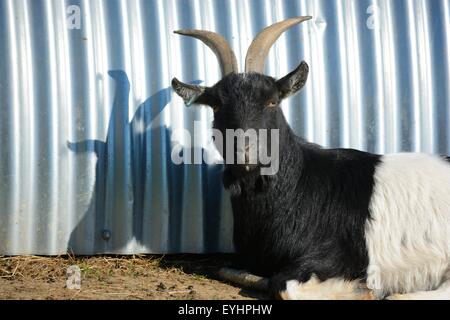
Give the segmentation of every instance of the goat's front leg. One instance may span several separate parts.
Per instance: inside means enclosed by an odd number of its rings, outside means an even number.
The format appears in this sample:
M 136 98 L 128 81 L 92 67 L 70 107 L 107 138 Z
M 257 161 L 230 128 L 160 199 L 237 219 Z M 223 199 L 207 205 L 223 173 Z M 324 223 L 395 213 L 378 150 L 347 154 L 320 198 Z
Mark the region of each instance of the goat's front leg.
M 302 281 L 301 277 L 293 277 L 292 274 L 286 273 L 280 273 L 270 278 L 269 283 L 269 289 L 272 295 L 283 300 L 372 300 L 376 299 L 372 292 L 367 288 L 365 284 L 358 280 L 353 280 L 351 281 L 340 278 L 331 278 L 321 282 L 313 273 L 307 280 Z
M 244 270 L 239 270 L 225 267 L 220 269 L 218 274 L 220 278 L 224 280 L 235 284 L 244 288 L 258 291 L 267 292 L 268 286 L 268 279 L 263 277 L 257 276 L 248 272 Z

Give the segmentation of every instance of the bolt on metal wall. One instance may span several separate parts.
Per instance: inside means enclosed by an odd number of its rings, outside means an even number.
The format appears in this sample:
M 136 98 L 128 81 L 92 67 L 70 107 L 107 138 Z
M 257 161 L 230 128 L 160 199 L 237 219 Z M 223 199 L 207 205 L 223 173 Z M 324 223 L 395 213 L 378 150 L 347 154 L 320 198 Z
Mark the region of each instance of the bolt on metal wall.
M 310 76 L 302 92 L 283 103 L 283 111 L 297 134 L 327 147 L 349 147 L 380 153 L 411 151 L 450 154 L 450 1 L 446 0 L 361 0 L 273 0 L 169 0 L 165 1 L 109 0 L 0 0 L 0 254 L 60 254 L 70 250 L 79 254 L 110 253 L 151 253 L 232 251 L 232 220 L 229 199 L 221 184 L 221 164 L 173 164 L 170 151 L 176 144 L 191 152 L 214 149 L 209 138 L 212 111 L 203 106 L 185 107 L 181 99 L 172 92 L 170 81 L 175 76 L 183 81 L 211 85 L 220 79 L 219 66 L 213 53 L 198 41 L 173 34 L 173 30 L 184 28 L 206 29 L 221 33 L 230 43 L 242 68 L 248 45 L 257 32 L 273 22 L 300 15 L 312 15 L 314 19 L 291 29 L 282 35 L 270 52 L 266 65 L 267 74 L 280 78 L 304 60 L 310 65 Z M 173 133 L 182 128 L 194 131 L 194 120 L 202 120 L 201 134 L 189 140 Z

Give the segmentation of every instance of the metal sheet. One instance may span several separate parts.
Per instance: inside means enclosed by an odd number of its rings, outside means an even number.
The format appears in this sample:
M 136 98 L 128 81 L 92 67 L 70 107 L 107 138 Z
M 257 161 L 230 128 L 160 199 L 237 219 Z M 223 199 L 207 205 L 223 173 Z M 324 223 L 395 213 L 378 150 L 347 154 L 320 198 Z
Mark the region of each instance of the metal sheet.
M 232 251 L 232 219 L 228 195 L 222 189 L 220 179 L 221 165 L 174 165 L 169 155 L 174 145 L 189 147 L 189 141 L 174 133 L 182 127 L 193 131 L 193 121 L 203 119 L 201 133 L 190 146 L 196 150 L 211 150 L 208 130 L 213 113 L 205 107 L 185 108 L 181 100 L 171 90 L 170 81 L 173 76 L 188 82 L 202 82 L 212 86 L 219 78 L 219 67 L 212 52 L 198 41 L 174 35 L 172 31 L 181 28 L 200 28 L 219 32 L 229 40 L 242 67 L 247 47 L 256 33 L 273 22 L 299 15 L 312 15 L 314 20 L 292 28 L 281 37 L 271 51 L 265 71 L 276 78 L 284 75 L 302 60 L 308 61 L 311 70 L 307 85 L 300 94 L 284 102 L 283 110 L 295 131 L 309 140 L 330 147 L 351 147 L 378 153 L 413 151 L 450 154 L 450 3 L 446 0 L 357 0 L 273 0 L 162 0 L 158 1 L 112 0 L 67 1 L 59 0 L 0 0 L 0 254 L 62 254 L 69 249 L 79 254 L 110 253 L 152 253 Z M 74 22 L 76 8 L 80 9 L 80 29 L 68 29 Z

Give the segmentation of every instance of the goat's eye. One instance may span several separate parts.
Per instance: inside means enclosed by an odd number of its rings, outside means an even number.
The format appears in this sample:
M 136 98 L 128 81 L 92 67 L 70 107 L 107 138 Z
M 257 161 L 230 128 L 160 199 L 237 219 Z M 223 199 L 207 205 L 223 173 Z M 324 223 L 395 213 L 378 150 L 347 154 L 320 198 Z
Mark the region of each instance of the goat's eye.
M 212 105 L 213 112 L 216 113 L 220 110 L 220 107 L 217 105 L 213 106 Z
M 277 106 L 277 102 L 274 100 L 270 100 L 266 102 L 266 107 L 272 108 Z

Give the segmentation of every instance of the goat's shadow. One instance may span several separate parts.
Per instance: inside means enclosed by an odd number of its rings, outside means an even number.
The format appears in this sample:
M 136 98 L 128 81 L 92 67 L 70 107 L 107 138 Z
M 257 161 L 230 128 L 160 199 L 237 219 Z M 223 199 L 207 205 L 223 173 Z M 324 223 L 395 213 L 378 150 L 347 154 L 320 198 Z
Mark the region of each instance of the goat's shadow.
M 130 85 L 127 74 L 121 70 L 113 70 L 108 72 L 115 82 L 115 93 L 105 141 L 95 140 L 85 140 L 78 142 L 68 142 L 68 148 L 75 153 L 92 152 L 96 154 L 95 181 L 90 202 L 86 212 L 71 233 L 68 243 L 68 251 L 77 254 L 120 253 L 135 253 L 137 248 L 138 253 L 162 253 L 180 252 L 181 244 L 181 225 L 183 210 L 183 190 L 186 168 L 189 164 L 175 165 L 170 158 L 171 147 L 170 130 L 164 126 L 153 127 L 152 123 L 170 103 L 173 88 L 168 87 L 156 92 L 138 107 L 131 121 L 128 122 Z M 221 205 L 221 179 L 222 165 L 207 165 L 203 163 L 201 167 L 203 202 L 203 247 L 205 252 L 218 252 Z M 159 216 L 164 213 L 158 211 L 165 204 L 155 203 L 161 199 L 150 198 L 153 203 L 144 202 L 152 187 L 159 188 L 162 182 L 152 176 L 160 177 L 161 172 L 155 172 L 154 162 L 167 173 L 163 178 L 167 194 L 168 239 L 160 239 L 161 244 L 168 241 L 165 252 L 158 245 L 159 239 L 149 241 L 148 224 L 153 224 L 152 231 L 164 227 L 156 225 L 160 223 Z M 136 241 L 131 248 L 130 241 Z M 149 170 L 152 179 L 148 180 Z
M 242 288 L 242 287 L 234 283 L 227 281 L 220 277 L 219 270 L 224 267 L 231 267 L 235 266 L 235 262 L 236 256 L 233 254 L 217 254 L 201 255 L 182 254 L 178 255 L 170 255 L 162 257 L 159 262 L 158 266 L 164 269 L 171 270 L 174 268 L 183 270 L 184 273 L 191 275 L 203 277 L 221 282 L 239 288 L 239 294 L 242 296 L 262 300 L 268 300 L 270 297 L 267 292 L 258 291 L 258 290 Z

